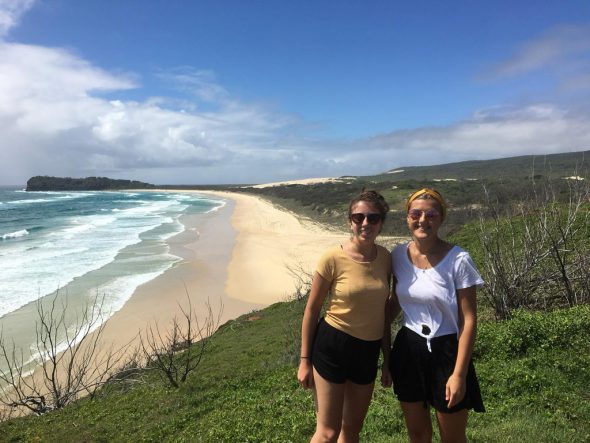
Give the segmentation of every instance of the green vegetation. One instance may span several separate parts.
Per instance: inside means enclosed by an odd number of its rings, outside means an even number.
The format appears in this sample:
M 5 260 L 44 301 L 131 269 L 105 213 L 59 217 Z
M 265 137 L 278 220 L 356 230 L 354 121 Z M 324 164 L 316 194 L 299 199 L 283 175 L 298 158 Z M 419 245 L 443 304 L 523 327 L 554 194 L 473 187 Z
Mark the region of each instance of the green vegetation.
M 24 417 L 0 423 L 0 441 L 51 441 L 300 442 L 308 441 L 315 426 L 312 394 L 299 388 L 296 378 L 299 344 L 299 329 L 306 297 L 299 296 L 291 301 L 276 304 L 224 324 L 211 338 L 201 362 L 176 389 L 152 371 L 138 370 L 125 380 L 106 385 L 95 395 L 38 417 Z M 570 253 L 569 260 L 557 260 L 567 272 L 565 282 L 578 278 L 578 268 L 569 265 L 588 258 L 588 193 L 582 195 L 574 220 L 571 216 L 572 181 L 562 179 L 573 174 L 585 153 L 542 157 L 543 173 L 532 170 L 531 157 L 420 168 L 399 168 L 406 171 L 370 177 L 343 178 L 342 182 L 303 186 L 297 185 L 260 189 L 228 187 L 224 190 L 258 193 L 291 210 L 339 227 L 348 201 L 364 187 L 380 190 L 392 204 L 389 233 L 407 233 L 401 214 L 403 201 L 409 192 L 427 185 L 440 189 L 454 208 L 449 217 L 449 240 L 469 250 L 487 281 L 495 270 L 486 268 L 488 257 L 483 234 L 487 232 L 508 252 L 519 252 L 536 243 L 533 237 L 523 240 L 527 221 L 547 220 L 550 228 L 538 230 L 548 239 L 549 251 Z M 590 442 L 590 398 L 587 385 L 590 378 L 590 307 L 586 299 L 562 309 L 563 303 L 532 304 L 536 311 L 522 308 L 525 304 L 512 304 L 505 320 L 498 320 L 498 308 L 484 292 L 480 297 L 480 322 L 474 355 L 487 413 L 471 414 L 467 434 L 471 442 Z M 362 442 L 407 442 L 401 410 L 391 391 L 377 386 L 362 435 Z M 544 188 L 532 188 L 530 184 L 552 180 L 551 199 L 544 199 L 546 217 L 515 204 Z M 545 261 L 531 276 L 552 276 Z M 560 231 L 560 220 L 573 221 L 565 238 Z M 556 231 L 566 243 L 555 242 L 548 234 Z M 457 181 L 433 181 L 450 177 Z M 543 287 L 542 299 L 549 287 Z
M 590 303 L 590 219 L 589 188 L 586 186 L 571 190 L 568 203 L 562 203 L 553 198 L 542 197 L 521 202 L 513 208 L 507 208 L 502 216 L 492 207 L 487 218 L 481 218 L 478 222 L 465 225 L 461 231 L 451 236 L 451 241 L 462 246 L 470 252 L 486 282 L 482 292 L 483 297 L 497 319 L 510 318 L 514 310 L 525 308 L 533 310 L 548 310 Z
M 302 390 L 295 381 L 299 326 L 305 299 L 277 304 L 226 323 L 214 336 L 201 365 L 179 389 L 170 388 L 159 376 L 146 374 L 143 383 L 109 385 L 93 399 L 84 399 L 63 409 L 40 416 L 15 419 L 0 424 L 1 441 L 122 441 L 289 442 L 303 442 L 308 440 L 314 429 L 313 399 L 309 391 Z M 470 441 L 491 442 L 522 441 L 541 442 L 582 442 L 590 439 L 590 401 L 586 384 L 590 377 L 590 349 L 586 334 L 590 327 L 590 309 L 587 305 L 548 313 L 517 312 L 510 321 L 481 323 L 475 352 L 476 364 L 487 409 L 485 414 L 471 414 L 468 436 Z M 390 390 L 377 387 L 363 433 L 362 441 L 373 442 L 407 441 L 401 411 Z
M 36 176 L 28 179 L 26 189 L 28 191 L 85 191 L 135 189 L 145 189 L 154 188 L 154 185 L 138 181 L 112 179 L 104 177 L 66 178 L 46 176 Z
M 405 219 L 402 215 L 405 200 L 411 192 L 424 187 L 435 188 L 442 192 L 451 208 L 443 229 L 444 233 L 450 234 L 459 231 L 464 224 L 479 218 L 481 205 L 490 200 L 504 207 L 529 197 L 532 189 L 550 181 L 555 197 L 561 201 L 567 201 L 572 181 L 564 178 L 575 176 L 589 178 L 588 170 L 590 151 L 572 153 L 537 156 L 526 156 L 480 161 L 473 161 L 431 166 L 400 167 L 396 170 L 372 176 L 361 176 L 341 177 L 339 181 L 306 185 L 296 184 L 261 188 L 229 186 L 224 189 L 236 192 L 245 192 L 262 196 L 287 209 L 325 224 L 340 228 L 343 224 L 348 202 L 364 188 L 376 190 L 382 194 L 391 206 L 392 212 L 382 232 L 387 235 L 406 235 Z

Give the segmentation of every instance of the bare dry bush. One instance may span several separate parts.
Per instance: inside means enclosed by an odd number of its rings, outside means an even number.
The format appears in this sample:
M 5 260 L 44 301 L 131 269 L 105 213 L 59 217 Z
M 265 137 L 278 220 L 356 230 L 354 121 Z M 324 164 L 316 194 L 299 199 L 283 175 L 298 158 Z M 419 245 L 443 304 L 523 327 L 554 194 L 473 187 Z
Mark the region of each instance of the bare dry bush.
M 483 293 L 494 309 L 496 317 L 500 319 L 509 318 L 513 309 L 522 308 L 545 310 L 590 302 L 590 227 L 589 188 L 587 184 L 578 181 L 570 183 L 569 194 L 566 199 L 556 195 L 550 182 L 533 186 L 533 194 L 520 202 L 503 209 L 487 195 L 487 213 L 480 218 L 479 232 L 483 255 L 483 272 L 486 282 Z
M 186 308 L 179 305 L 181 313 L 180 318 L 175 317 L 170 327 L 162 332 L 156 323 L 139 336 L 139 347 L 130 351 L 127 344 L 116 350 L 105 347 L 102 338 L 105 325 L 102 316 L 104 299 L 97 296 L 80 313 L 73 322 L 69 319 L 70 309 L 67 304 L 67 294 L 64 298 L 56 293 L 49 299 L 37 301 L 36 341 L 30 353 L 26 353 L 0 333 L 0 362 L 8 368 L 0 373 L 0 421 L 29 412 L 39 415 L 55 409 L 59 409 L 84 396 L 94 398 L 102 386 L 116 384 L 127 389 L 134 384 L 146 382 L 148 373 L 156 371 L 172 386 L 177 387 L 198 367 L 205 353 L 210 337 L 219 325 L 224 306 L 215 315 L 209 301 L 205 305 L 205 314 L 197 315 L 187 295 L 188 304 Z
M 290 305 L 289 309 L 293 311 L 295 315 L 290 315 L 287 320 L 282 325 L 284 331 L 283 338 L 283 350 L 282 361 L 291 364 L 298 363 L 300 355 L 301 327 L 302 314 L 310 292 L 313 274 L 306 269 L 302 264 L 294 266 L 287 266 L 288 271 L 295 281 L 295 288 L 293 293 L 288 297 L 286 301 L 294 301 L 298 302 Z
M 175 316 L 170 327 L 166 331 L 161 331 L 157 323 L 148 327 L 144 333 L 140 335 L 140 346 L 148 369 L 157 371 L 171 386 L 178 388 L 180 384 L 186 381 L 188 375 L 198 367 L 204 355 L 211 336 L 219 326 L 223 310 L 223 305 L 215 315 L 208 300 L 205 304 L 205 312 L 204 319 L 199 320 L 199 314 L 194 311 L 190 299 L 187 294 L 188 306 L 185 308 L 179 304 L 181 314 L 180 318 Z
M 313 274 L 306 269 L 305 269 L 303 265 L 299 264 L 294 266 L 287 266 L 287 272 L 291 275 L 295 282 L 295 289 L 293 293 L 288 297 L 288 300 L 303 300 L 307 298 L 311 289 L 311 285 Z
M 72 326 L 66 320 L 70 310 L 67 296 L 59 297 L 58 291 L 47 300 L 39 299 L 36 303 L 37 318 L 35 343 L 28 354 L 7 339 L 0 332 L 0 360 L 8 369 L 0 372 L 0 404 L 11 411 L 30 412 L 39 415 L 52 410 L 62 408 L 82 396 L 92 395 L 108 381 L 111 376 L 123 362 L 124 354 L 121 349 L 104 348 L 101 339 L 105 324 L 101 315 L 104 299 L 97 296 L 75 319 Z

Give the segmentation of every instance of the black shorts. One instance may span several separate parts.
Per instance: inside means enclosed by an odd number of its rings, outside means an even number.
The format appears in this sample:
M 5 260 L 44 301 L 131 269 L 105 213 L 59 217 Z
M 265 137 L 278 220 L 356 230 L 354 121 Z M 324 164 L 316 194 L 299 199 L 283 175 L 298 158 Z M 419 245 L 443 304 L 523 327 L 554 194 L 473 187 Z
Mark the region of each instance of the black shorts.
M 431 339 L 431 353 L 427 347 L 427 340 L 406 327 L 402 327 L 396 337 L 390 355 L 390 368 L 394 388 L 394 392 L 399 400 L 405 402 L 415 402 L 422 401 L 430 404 L 438 411 L 447 413 L 454 412 L 464 409 L 473 409 L 478 412 L 485 411 L 478 382 L 473 364 L 470 360 L 466 381 L 466 393 L 464 399 L 456 405 L 449 409 L 445 397 L 446 384 L 454 369 L 457 357 L 458 343 L 456 334 L 446 335 Z
M 374 382 L 377 374 L 377 367 L 381 340 L 367 341 L 353 337 L 331 326 L 322 318 L 318 323 L 312 351 L 312 364 L 318 373 L 329 382 L 341 384 L 348 380 L 356 384 L 364 385 Z

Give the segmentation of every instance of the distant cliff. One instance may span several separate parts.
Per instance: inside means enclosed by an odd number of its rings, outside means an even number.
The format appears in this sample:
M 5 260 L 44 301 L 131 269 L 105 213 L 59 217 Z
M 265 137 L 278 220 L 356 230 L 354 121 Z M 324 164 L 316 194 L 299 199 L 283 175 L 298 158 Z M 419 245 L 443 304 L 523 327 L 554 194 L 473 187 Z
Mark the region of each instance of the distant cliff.
M 92 177 L 80 178 L 41 176 L 36 176 L 28 179 L 26 189 L 28 191 L 85 191 L 132 189 L 143 189 L 154 188 L 154 185 L 138 181 L 116 179 L 112 179 L 105 177 Z

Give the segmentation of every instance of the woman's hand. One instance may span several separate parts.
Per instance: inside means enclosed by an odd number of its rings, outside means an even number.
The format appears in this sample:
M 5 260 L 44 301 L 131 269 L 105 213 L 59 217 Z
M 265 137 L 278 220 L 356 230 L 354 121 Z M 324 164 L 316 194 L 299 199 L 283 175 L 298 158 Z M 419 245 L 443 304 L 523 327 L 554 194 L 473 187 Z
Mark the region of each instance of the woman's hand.
M 389 388 L 392 384 L 392 380 L 390 371 L 388 365 L 384 364 L 381 369 L 381 383 L 384 388 Z
M 300 385 L 305 389 L 311 389 L 314 384 L 313 371 L 313 367 L 309 359 L 301 359 L 298 371 L 297 377 Z
M 451 375 L 448 380 L 446 384 L 446 391 L 445 398 L 448 403 L 446 407 L 451 408 L 457 404 L 462 401 L 465 396 L 466 390 L 466 378 L 456 375 Z

